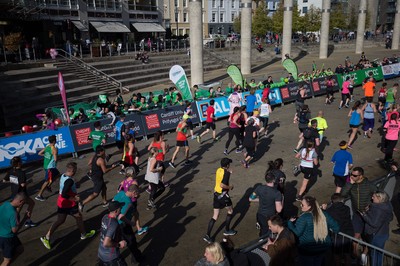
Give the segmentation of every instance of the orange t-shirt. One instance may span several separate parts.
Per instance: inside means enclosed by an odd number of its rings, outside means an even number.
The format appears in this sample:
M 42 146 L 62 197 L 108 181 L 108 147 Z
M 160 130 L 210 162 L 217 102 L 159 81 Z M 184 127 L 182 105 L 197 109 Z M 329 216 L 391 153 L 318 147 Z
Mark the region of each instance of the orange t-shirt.
M 364 96 L 367 97 L 373 97 L 374 95 L 374 91 L 375 83 L 370 81 L 366 82 L 368 83 L 365 83 L 363 87 L 364 91 Z

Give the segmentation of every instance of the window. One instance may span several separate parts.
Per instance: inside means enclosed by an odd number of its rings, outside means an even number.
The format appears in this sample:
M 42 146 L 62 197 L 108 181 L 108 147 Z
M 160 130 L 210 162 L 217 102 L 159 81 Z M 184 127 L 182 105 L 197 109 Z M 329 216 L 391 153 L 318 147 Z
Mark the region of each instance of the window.
M 174 0 L 174 6 L 177 7 L 179 6 L 179 1 L 178 0 Z
M 214 11 L 212 14 L 211 22 L 216 22 L 216 14 Z
M 187 7 L 187 0 L 183 0 L 183 7 Z
M 224 13 L 222 12 L 221 11 L 220 15 L 219 19 L 220 17 L 220 21 L 218 22 L 224 22 Z
M 235 0 L 232 0 L 231 7 L 231 8 L 235 8 Z
M 234 22 L 236 16 L 235 12 L 232 12 L 231 15 L 231 21 Z
M 216 0 L 212 0 L 212 7 L 215 8 L 216 8 Z
M 220 0 L 220 5 L 218 6 L 223 7 L 224 7 L 224 0 Z
M 302 9 L 302 13 L 305 14 L 307 13 L 308 9 L 308 7 L 303 7 Z
M 187 13 L 183 13 L 183 22 L 188 22 L 188 18 Z
M 189 36 L 190 34 L 190 29 L 187 29 L 185 30 L 187 35 Z
M 303 0 L 303 3 L 308 3 L 308 0 Z

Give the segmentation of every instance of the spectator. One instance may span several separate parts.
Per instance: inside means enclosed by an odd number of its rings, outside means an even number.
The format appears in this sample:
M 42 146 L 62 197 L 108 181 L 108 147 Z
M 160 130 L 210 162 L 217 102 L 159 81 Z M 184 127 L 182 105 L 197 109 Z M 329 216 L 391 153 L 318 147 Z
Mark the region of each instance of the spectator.
M 225 256 L 221 246 L 219 243 L 215 242 L 208 244 L 205 249 L 204 257 L 198 261 L 195 265 L 196 266 L 209 266 L 213 265 L 220 266 L 229 266 L 229 262 Z
M 372 196 L 372 202 L 366 210 L 366 211 L 360 213 L 365 223 L 365 231 L 367 239 L 367 242 L 379 248 L 384 249 L 385 243 L 389 237 L 389 224 L 393 219 L 393 208 L 389 200 L 389 197 L 387 193 L 382 191 L 375 191 Z M 372 248 L 371 255 L 371 266 L 383 266 L 383 253 Z
M 331 230 L 335 233 L 339 232 L 339 225 L 329 214 L 324 212 L 321 210 L 317 201 L 314 197 L 306 196 L 301 200 L 301 210 L 303 213 L 297 218 L 291 218 L 288 223 L 288 227 L 299 239 L 298 249 L 300 262 L 302 266 L 316 265 L 315 266 L 323 265 L 324 257 L 326 253 L 331 247 L 331 239 L 329 235 L 329 230 Z

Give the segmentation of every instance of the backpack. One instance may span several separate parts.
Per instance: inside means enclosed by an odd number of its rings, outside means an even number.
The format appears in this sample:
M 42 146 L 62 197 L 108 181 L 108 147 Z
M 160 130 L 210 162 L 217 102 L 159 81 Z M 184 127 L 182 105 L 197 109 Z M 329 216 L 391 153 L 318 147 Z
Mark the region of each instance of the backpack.
M 309 119 L 307 119 L 307 112 L 305 112 L 301 111 L 299 115 L 299 123 L 306 124 L 310 123 L 309 122 Z

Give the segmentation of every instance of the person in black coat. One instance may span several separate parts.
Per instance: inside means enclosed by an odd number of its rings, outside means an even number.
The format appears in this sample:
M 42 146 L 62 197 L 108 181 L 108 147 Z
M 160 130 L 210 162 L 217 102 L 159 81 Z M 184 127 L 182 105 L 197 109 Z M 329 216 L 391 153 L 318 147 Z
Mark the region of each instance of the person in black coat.
M 344 204 L 344 198 L 338 193 L 334 193 L 331 197 L 331 204 L 328 206 L 327 204 L 323 204 L 322 207 L 326 212 L 332 216 L 334 220 L 338 223 L 340 228 L 340 232 L 352 236 L 354 235 L 354 231 L 353 226 L 351 221 L 350 208 Z M 349 239 L 339 235 L 333 236 L 332 237 L 334 244 L 334 265 L 340 266 L 343 259 L 344 259 L 346 265 L 351 265 L 351 242 Z

